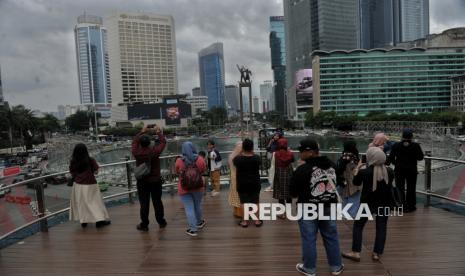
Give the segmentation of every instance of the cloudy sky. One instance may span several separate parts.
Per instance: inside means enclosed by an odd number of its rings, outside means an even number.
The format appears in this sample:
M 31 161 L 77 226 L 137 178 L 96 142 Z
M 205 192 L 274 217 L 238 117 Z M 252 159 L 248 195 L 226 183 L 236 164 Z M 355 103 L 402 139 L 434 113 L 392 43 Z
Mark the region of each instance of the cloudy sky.
M 273 79 L 270 67 L 270 53 L 268 43 L 269 15 L 283 15 L 282 0 L 110 0 L 0 0 L 0 61 L 5 98 L 14 105 L 23 104 L 30 108 L 45 111 L 56 111 L 59 104 L 79 104 L 77 72 L 73 31 L 77 17 L 85 11 L 89 14 L 105 16 L 115 10 L 132 11 L 143 11 L 173 15 L 175 20 L 179 87 L 179 93 L 188 93 L 194 87 L 199 85 L 197 53 L 200 49 L 214 42 L 223 42 L 225 55 L 226 83 L 233 84 L 237 82 L 238 74 L 235 64 L 246 64 L 253 72 L 254 90 L 258 92 L 258 84 L 264 81 Z M 431 20 L 431 32 L 436 33 L 448 28 L 465 25 L 465 0 L 430 0 Z

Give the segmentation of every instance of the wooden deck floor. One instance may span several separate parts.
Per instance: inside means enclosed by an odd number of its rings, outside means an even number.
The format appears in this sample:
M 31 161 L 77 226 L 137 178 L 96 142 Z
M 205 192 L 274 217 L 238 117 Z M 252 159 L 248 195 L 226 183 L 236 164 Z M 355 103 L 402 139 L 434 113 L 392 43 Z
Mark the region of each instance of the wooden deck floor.
M 224 193 L 219 197 L 206 197 L 204 210 L 207 226 L 196 239 L 185 235 L 186 220 L 178 198 L 169 196 L 164 199 L 168 227 L 162 231 L 153 225 L 148 233 L 141 233 L 135 230 L 135 226 L 138 222 L 138 204 L 120 206 L 109 209 L 113 224 L 106 228 L 98 230 L 93 226 L 83 230 L 78 223 L 67 223 L 51 228 L 49 233 L 40 233 L 26 239 L 22 243 L 14 245 L 2 250 L 0 258 L 0 275 L 201 275 L 299 275 L 295 270 L 295 264 L 301 259 L 299 234 L 297 223 L 288 221 L 266 222 L 262 228 L 251 227 L 243 229 L 236 225 L 237 220 L 233 218 Z M 385 253 L 381 263 L 371 262 L 370 253 L 374 237 L 373 223 L 368 224 L 364 233 L 364 246 L 362 254 L 362 262 L 356 263 L 345 260 L 345 271 L 343 275 L 361 276 L 390 275 L 465 275 L 465 217 L 433 208 L 420 208 L 416 213 L 390 219 L 388 226 L 388 238 Z M 349 250 L 351 245 L 351 222 L 340 222 L 339 229 L 342 250 Z M 317 275 L 330 275 L 323 246 L 319 237 L 318 246 L 318 254 Z M 262 201 L 269 201 L 270 193 L 265 193 Z

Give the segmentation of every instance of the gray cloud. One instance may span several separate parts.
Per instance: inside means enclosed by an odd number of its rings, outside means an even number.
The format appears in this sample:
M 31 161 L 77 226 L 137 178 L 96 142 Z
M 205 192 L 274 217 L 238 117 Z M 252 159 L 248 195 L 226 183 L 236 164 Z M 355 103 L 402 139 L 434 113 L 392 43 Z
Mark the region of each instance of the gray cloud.
M 247 64 L 253 72 L 254 90 L 258 93 L 258 84 L 265 80 L 272 79 L 272 72 L 270 68 L 270 53 L 268 41 L 269 15 L 282 15 L 282 0 L 223 0 L 219 1 L 209 0 L 97 0 L 0 0 L 0 61 L 5 97 L 14 104 L 24 104 L 31 108 L 36 108 L 46 111 L 55 111 L 58 104 L 78 104 L 78 87 L 73 30 L 77 17 L 84 12 L 105 17 L 114 10 L 141 11 L 173 15 L 176 26 L 177 60 L 178 64 L 179 92 L 186 93 L 199 84 L 197 54 L 200 49 L 218 41 L 223 42 L 225 58 L 226 80 L 228 84 L 237 82 L 238 78 L 236 64 Z M 431 30 L 435 32 L 454 26 L 465 25 L 463 14 L 465 10 L 465 3 L 460 0 L 431 0 Z

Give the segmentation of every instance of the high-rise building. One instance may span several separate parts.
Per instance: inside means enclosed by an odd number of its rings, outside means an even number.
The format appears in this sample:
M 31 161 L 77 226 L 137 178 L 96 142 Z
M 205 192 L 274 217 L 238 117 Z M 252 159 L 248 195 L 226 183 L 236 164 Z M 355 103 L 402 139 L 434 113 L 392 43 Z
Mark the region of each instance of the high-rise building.
M 192 96 L 202 96 L 201 93 L 200 87 L 196 87 L 192 89 Z
M 237 114 L 240 109 L 240 105 L 239 90 L 238 86 L 234 85 L 226 85 L 225 88 L 225 95 L 226 105 L 229 113 Z
M 119 104 L 126 104 L 140 102 L 161 102 L 163 97 L 178 94 L 175 30 L 174 17 L 149 13 L 131 12 L 115 12 L 105 19 L 105 26 L 108 30 L 108 39 L 110 63 L 110 74 L 113 108 Z
M 410 41 L 422 38 L 429 34 L 429 0 L 396 0 L 398 4 L 399 23 L 400 27 L 399 37 L 398 41 L 401 42 Z
M 109 69 L 109 60 L 107 46 L 107 31 L 103 26 L 103 22 L 101 17 L 86 14 L 82 14 L 77 20 L 78 24 L 74 28 L 75 36 L 78 75 L 80 95 L 80 103 L 83 105 L 93 105 L 91 104 L 107 105 L 111 103 L 111 93 Z
M 263 113 L 264 112 L 268 112 L 272 110 L 271 107 L 271 99 L 274 95 L 273 94 L 273 82 L 269 80 L 268 80 L 261 84 L 260 85 L 260 96 L 262 108 Z
M 271 69 L 273 70 L 274 86 L 274 97 L 273 102 L 276 104 L 275 109 L 282 114 L 285 114 L 286 110 L 285 87 L 286 89 L 286 54 L 285 31 L 284 16 L 270 16 L 270 34 L 269 38 L 271 54 Z
M 366 49 L 381 48 L 388 46 L 394 46 L 401 42 L 410 41 L 422 38 L 429 34 L 429 4 L 428 0 L 360 0 L 360 48 Z
M 199 114 L 200 112 L 198 111 L 207 111 L 208 109 L 208 97 L 206 96 L 188 96 L 183 100 L 186 102 L 190 104 L 191 106 L 192 116 L 200 115 Z
M 260 98 L 258 97 L 253 97 L 252 101 L 253 105 L 253 109 L 252 112 L 255 113 L 261 113 L 262 111 L 260 109 Z
M 334 0 L 330 1 L 314 0 L 283 0 L 284 7 L 286 46 L 286 77 L 287 87 L 294 85 L 295 73 L 300 69 L 310 69 L 312 65 L 312 60 L 311 53 L 315 50 L 336 50 L 353 49 L 358 48 L 359 42 L 359 0 Z
M 365 115 L 372 111 L 390 113 L 419 113 L 446 110 L 451 104 L 451 77 L 463 75 L 465 59 L 465 45 L 462 50 L 450 47 L 442 48 L 383 49 L 343 51 L 314 51 L 313 68 L 313 110 L 315 114 L 320 111 L 329 112 L 333 111 L 339 114 L 347 115 L 351 114 Z
M 198 55 L 200 82 L 200 90 L 201 95 L 208 96 L 208 108 L 210 109 L 214 107 L 225 107 L 224 93 L 225 87 L 225 76 L 223 52 L 223 43 L 215 43 L 201 50 Z

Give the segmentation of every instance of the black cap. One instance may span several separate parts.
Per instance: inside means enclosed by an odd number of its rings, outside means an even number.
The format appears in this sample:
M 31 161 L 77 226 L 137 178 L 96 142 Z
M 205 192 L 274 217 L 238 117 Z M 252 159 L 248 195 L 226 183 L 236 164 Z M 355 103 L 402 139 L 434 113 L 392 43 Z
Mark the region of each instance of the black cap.
M 404 129 L 402 135 L 402 139 L 409 140 L 411 140 L 413 137 L 413 130 L 409 128 L 405 128 L 407 129 Z
M 305 140 L 301 140 L 298 149 L 300 152 L 307 151 L 319 151 L 319 146 L 317 142 L 315 140 L 311 139 L 303 139 Z

